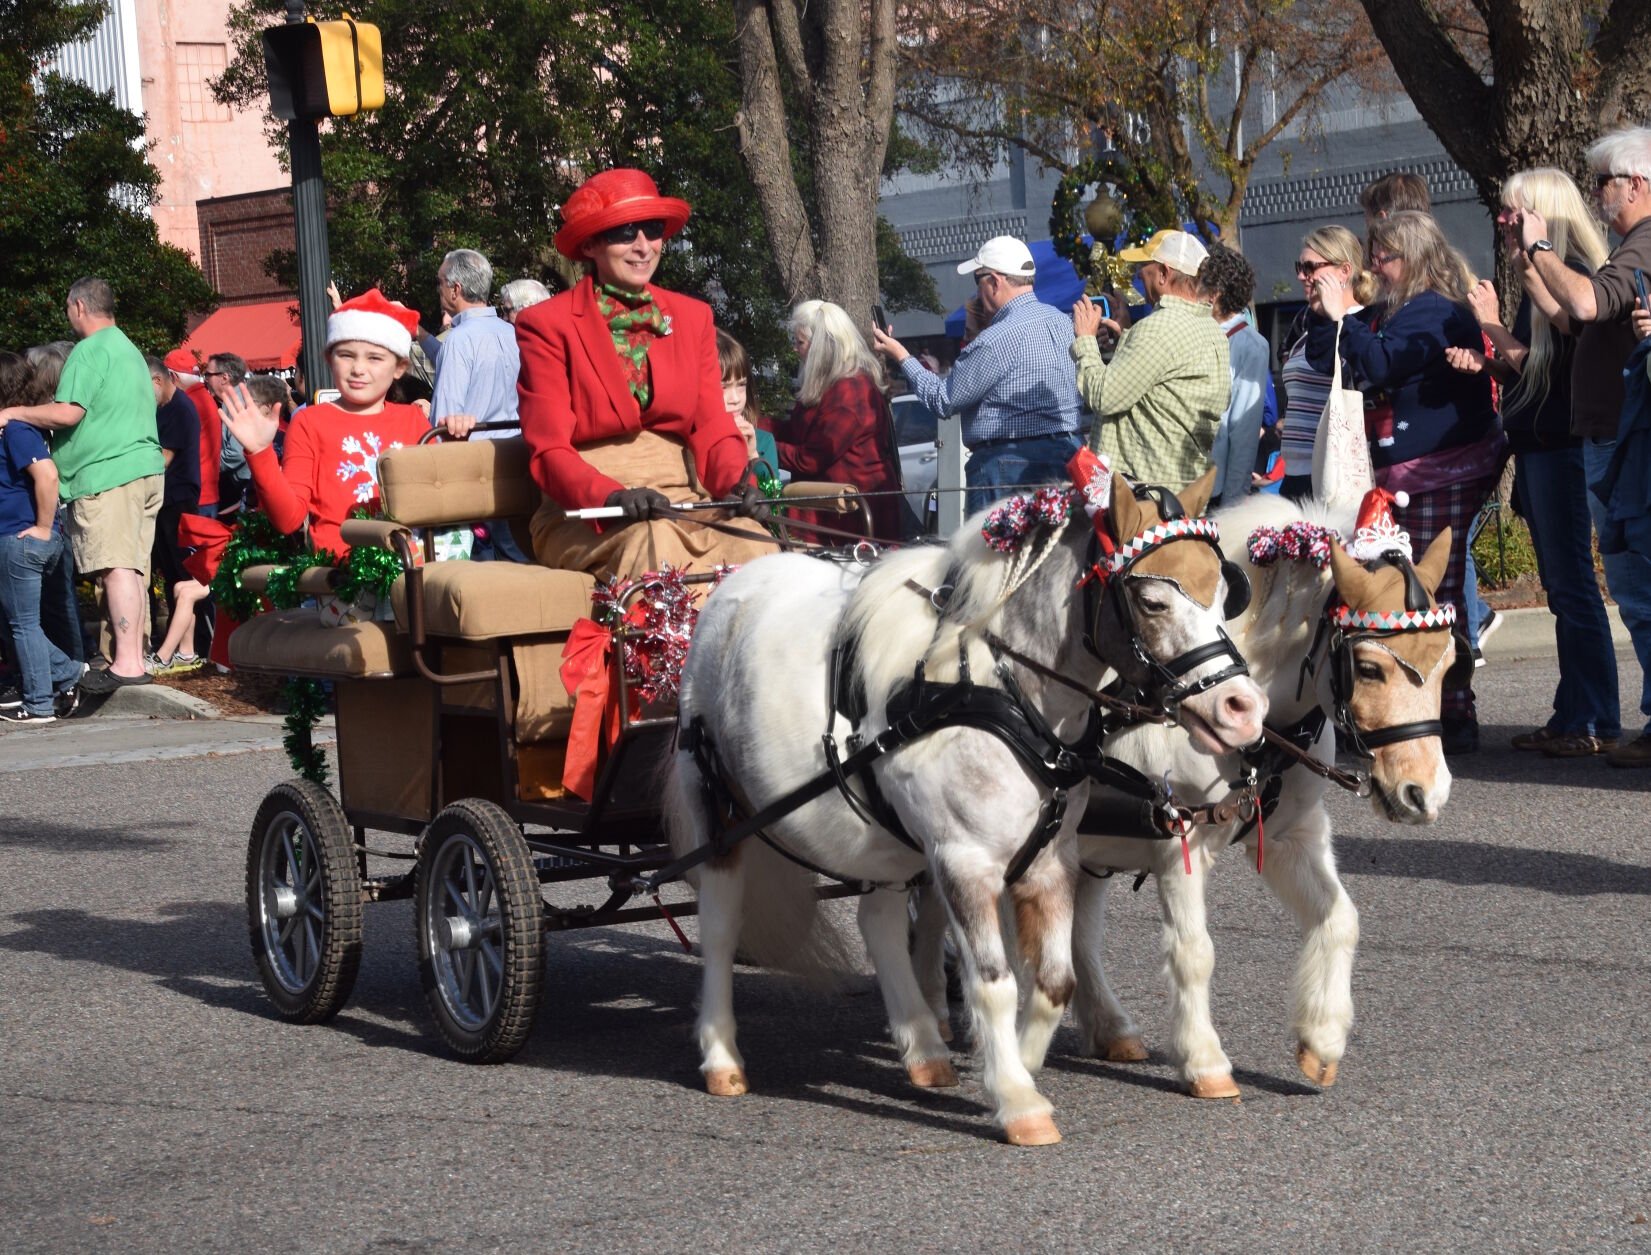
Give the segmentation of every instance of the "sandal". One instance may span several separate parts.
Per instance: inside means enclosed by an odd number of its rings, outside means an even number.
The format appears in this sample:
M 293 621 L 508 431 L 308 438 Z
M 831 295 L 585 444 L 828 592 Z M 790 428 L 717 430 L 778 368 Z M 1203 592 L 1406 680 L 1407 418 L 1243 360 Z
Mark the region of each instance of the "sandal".
M 1584 733 L 1576 733 L 1555 737 L 1542 747 L 1543 754 L 1548 757 L 1559 758 L 1576 758 L 1601 755 L 1617 746 L 1617 738 L 1604 738 Z
M 1538 751 L 1555 742 L 1564 739 L 1569 735 L 1547 726 L 1513 736 L 1511 743 L 1516 750 L 1529 751 Z

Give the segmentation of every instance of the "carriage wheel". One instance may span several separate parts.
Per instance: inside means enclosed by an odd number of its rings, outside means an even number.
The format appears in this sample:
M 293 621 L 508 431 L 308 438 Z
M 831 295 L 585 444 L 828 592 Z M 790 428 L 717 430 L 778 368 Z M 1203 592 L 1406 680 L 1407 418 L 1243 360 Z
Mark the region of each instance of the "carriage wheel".
M 458 1055 L 470 1062 L 493 1063 L 509 1059 L 525 1044 L 536 1012 L 543 971 L 543 902 L 530 853 L 519 827 L 497 804 L 469 798 L 446 807 L 431 824 L 421 845 L 415 888 L 415 915 L 421 982 L 443 1038 Z
M 295 779 L 276 786 L 265 798 L 254 821 L 248 849 L 246 898 L 251 945 L 265 988 L 283 1018 L 296 1023 L 319 1023 L 332 1017 L 346 1003 L 358 972 L 362 945 L 362 885 L 348 821 L 329 791 L 311 782 Z

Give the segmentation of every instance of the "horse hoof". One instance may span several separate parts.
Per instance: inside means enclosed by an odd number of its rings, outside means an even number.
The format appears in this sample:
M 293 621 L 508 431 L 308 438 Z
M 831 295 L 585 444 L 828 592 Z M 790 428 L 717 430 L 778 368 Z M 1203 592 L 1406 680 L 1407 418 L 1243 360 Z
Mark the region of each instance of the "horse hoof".
M 947 1088 L 959 1086 L 959 1079 L 952 1064 L 946 1059 L 919 1060 L 906 1066 L 911 1083 L 920 1088 Z
M 1007 1122 L 1004 1131 L 1005 1141 L 1014 1146 L 1037 1146 L 1057 1144 L 1061 1141 L 1061 1136 L 1051 1116 L 1045 1112 L 1016 1118 Z
M 705 1085 L 709 1095 L 721 1097 L 732 1097 L 746 1094 L 750 1090 L 743 1070 L 735 1068 L 710 1069 L 704 1073 Z
M 1241 1093 L 1228 1072 L 1222 1074 L 1208 1074 L 1196 1078 L 1191 1082 L 1190 1091 L 1193 1097 L 1199 1099 L 1240 1099 Z
M 1101 1054 L 1105 1061 L 1116 1063 L 1129 1063 L 1146 1061 L 1149 1056 L 1143 1041 L 1139 1036 L 1131 1035 L 1110 1040 L 1104 1044 Z
M 1325 1061 L 1314 1051 L 1303 1043 L 1297 1047 L 1297 1059 L 1300 1070 L 1307 1079 L 1322 1088 L 1331 1088 L 1337 1079 L 1338 1069 L 1338 1061 Z

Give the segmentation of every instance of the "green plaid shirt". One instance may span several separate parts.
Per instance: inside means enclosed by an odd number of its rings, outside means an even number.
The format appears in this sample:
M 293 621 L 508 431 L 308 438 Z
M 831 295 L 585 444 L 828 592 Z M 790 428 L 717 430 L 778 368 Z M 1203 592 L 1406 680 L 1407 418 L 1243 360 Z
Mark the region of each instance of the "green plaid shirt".
M 1089 438 L 1090 447 L 1108 456 L 1113 466 L 1139 481 L 1179 488 L 1198 478 L 1211 465 L 1211 452 L 1231 390 L 1228 341 L 1207 305 L 1165 294 L 1155 312 L 1124 332 L 1110 365 L 1104 363 L 1095 337 L 1079 336 L 1070 351 L 1077 363 L 1079 393 L 1096 416 Z

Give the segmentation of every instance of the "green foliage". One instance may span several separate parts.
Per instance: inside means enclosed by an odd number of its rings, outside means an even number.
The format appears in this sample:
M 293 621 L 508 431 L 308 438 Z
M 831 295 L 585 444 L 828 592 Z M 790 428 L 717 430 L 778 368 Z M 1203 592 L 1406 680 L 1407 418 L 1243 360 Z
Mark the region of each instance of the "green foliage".
M 331 123 L 321 142 L 330 199 L 329 239 L 334 273 L 346 295 L 374 283 L 438 320 L 434 275 L 445 251 L 462 246 L 480 249 L 493 262 L 498 281 L 534 276 L 559 289 L 571 274 L 552 246 L 560 204 L 587 174 L 614 165 L 635 165 L 651 173 L 664 192 L 690 201 L 694 218 L 668 251 L 658 281 L 712 301 L 720 324 L 745 343 L 757 361 L 778 361 L 785 352 L 784 310 L 759 208 L 738 154 L 733 120 L 740 100 L 731 5 L 629 2 L 595 6 L 573 0 L 363 0 L 351 14 L 379 26 L 384 45 L 387 100 L 381 112 Z M 284 0 L 242 0 L 230 14 L 238 55 L 214 87 L 221 100 L 242 107 L 268 106 L 258 31 L 284 14 Z M 274 259 L 277 269 L 292 266 L 291 256 Z
M 63 43 L 86 34 L 101 20 L 104 5 L 51 0 L 0 0 L 0 26 L 7 32 L 0 44 L 0 256 L 6 260 L 0 283 L 0 345 L 19 347 L 70 336 L 63 303 L 70 283 L 85 275 L 101 275 L 115 288 L 118 322 L 140 348 L 161 353 L 178 344 L 190 313 L 212 308 L 216 297 L 187 253 L 161 242 L 146 210 L 156 201 L 161 176 L 148 161 L 142 119 L 117 107 L 111 97 L 52 73 L 35 83 L 34 69 Z
M 1491 589 L 1506 587 L 1523 576 L 1536 576 L 1537 561 L 1528 527 L 1511 509 L 1505 507 L 1489 516 L 1472 546 L 1472 550 L 1480 584 Z

